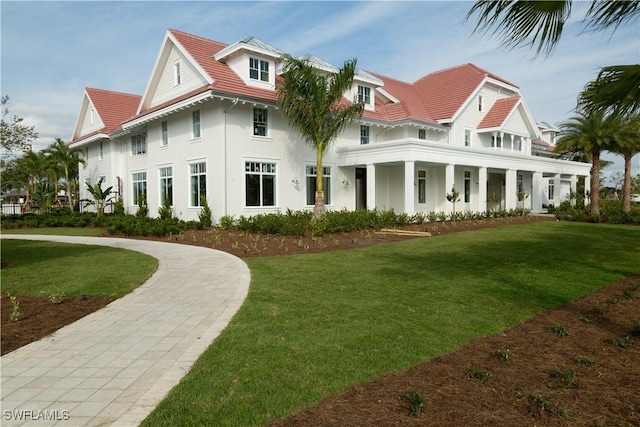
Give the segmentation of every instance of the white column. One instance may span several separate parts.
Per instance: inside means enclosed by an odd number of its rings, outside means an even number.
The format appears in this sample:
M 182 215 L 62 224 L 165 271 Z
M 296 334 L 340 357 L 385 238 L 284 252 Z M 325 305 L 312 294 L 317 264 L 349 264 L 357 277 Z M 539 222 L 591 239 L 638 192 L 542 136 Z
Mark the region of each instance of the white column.
M 504 132 L 500 132 L 500 151 L 503 151 L 505 142 L 504 139 Z
M 577 184 L 577 176 L 575 175 L 571 175 L 570 178 L 570 190 L 571 194 L 575 195 L 576 194 Z M 575 199 L 572 199 L 572 205 L 575 206 Z
M 454 177 L 455 165 L 453 164 L 447 164 L 445 171 L 445 195 L 451 192 L 451 190 L 455 183 Z M 445 212 L 448 214 L 453 211 L 453 207 L 452 203 L 448 202 L 445 196 Z M 460 191 L 459 189 L 456 190 Z
M 513 134 L 511 134 L 511 150 L 513 153 L 514 149 L 514 139 L 515 135 Z
M 591 182 L 590 175 L 587 175 L 585 178 L 585 205 L 588 205 L 590 202 Z
M 404 189 L 404 212 L 412 216 L 415 212 L 415 161 L 405 161 Z
M 514 209 L 517 207 L 517 171 L 512 169 L 508 169 L 505 174 L 505 210 Z
M 366 164 L 367 182 L 367 209 L 372 210 L 376 208 L 376 179 L 375 164 Z
M 488 176 L 486 167 L 479 167 L 478 188 L 478 210 L 483 212 L 488 210 L 487 207 L 487 178 Z
M 531 209 L 532 213 L 538 213 L 542 212 L 542 198 L 543 192 L 542 177 L 542 172 L 533 172 L 532 177 L 531 204 Z
M 553 203 L 555 207 L 559 206 L 561 202 L 561 198 L 560 194 L 561 190 L 561 174 L 555 174 L 554 179 L 554 198 Z

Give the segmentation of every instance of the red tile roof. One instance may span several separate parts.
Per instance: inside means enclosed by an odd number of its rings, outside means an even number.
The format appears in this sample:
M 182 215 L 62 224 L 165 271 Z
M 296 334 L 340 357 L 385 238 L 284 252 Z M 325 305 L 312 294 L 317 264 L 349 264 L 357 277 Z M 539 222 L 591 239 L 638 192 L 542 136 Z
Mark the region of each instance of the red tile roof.
M 98 132 L 105 133 L 109 133 L 119 128 L 123 121 L 135 114 L 141 99 L 141 95 L 137 95 L 92 88 L 86 88 L 86 92 L 94 106 L 100 118 L 105 126 Z
M 489 111 L 484 117 L 477 128 L 482 129 L 501 127 L 516 105 L 521 98 L 518 96 L 513 96 L 513 97 L 498 99 Z
M 416 81 L 414 85 L 420 97 L 424 102 L 427 109 L 436 120 L 442 120 L 451 119 L 459 109 L 478 87 L 485 78 L 491 78 L 517 88 L 517 86 L 504 79 L 473 64 L 468 63 L 432 73 Z

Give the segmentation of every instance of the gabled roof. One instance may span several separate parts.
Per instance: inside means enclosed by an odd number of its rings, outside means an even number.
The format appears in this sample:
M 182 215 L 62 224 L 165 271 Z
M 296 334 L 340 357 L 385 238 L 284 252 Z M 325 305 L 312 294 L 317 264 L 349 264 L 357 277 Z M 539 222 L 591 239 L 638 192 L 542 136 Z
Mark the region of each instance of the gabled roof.
M 271 45 L 253 36 L 249 36 L 219 51 L 215 55 L 215 59 L 220 61 L 230 56 L 234 53 L 240 50 L 246 50 L 263 54 L 264 55 L 277 58 L 285 53 Z
M 420 79 L 414 83 L 416 90 L 434 119 L 439 121 L 452 119 L 461 108 L 480 87 L 486 79 L 491 79 L 510 86 L 517 90 L 517 86 L 504 79 L 473 64 L 468 63 L 459 66 L 434 72 Z
M 71 143 L 97 134 L 108 134 L 118 129 L 125 120 L 135 114 L 141 99 L 140 95 L 125 93 L 93 88 L 85 88 L 85 95 L 80 114 L 87 109 L 84 103 L 90 103 L 95 108 L 95 112 L 105 126 L 87 135 L 78 135 L 81 125 L 81 117 L 78 118 Z
M 489 111 L 484 117 L 476 129 L 497 128 L 503 126 L 505 122 L 521 99 L 519 96 L 515 96 L 507 98 L 502 98 L 497 100 Z

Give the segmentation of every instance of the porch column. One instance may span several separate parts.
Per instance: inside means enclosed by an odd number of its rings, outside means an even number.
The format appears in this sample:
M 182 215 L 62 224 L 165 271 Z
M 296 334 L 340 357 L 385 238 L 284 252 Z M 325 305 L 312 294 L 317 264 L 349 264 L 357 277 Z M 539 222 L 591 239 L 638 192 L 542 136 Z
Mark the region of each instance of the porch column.
M 513 134 L 511 134 L 511 152 L 515 151 L 514 150 L 514 139 L 515 135 Z
M 367 182 L 367 209 L 372 210 L 376 208 L 376 181 L 375 164 L 366 164 Z
M 585 205 L 589 205 L 590 204 L 590 200 L 591 184 L 590 175 L 586 175 L 588 176 L 585 176 Z
M 452 203 L 448 202 L 446 199 L 446 194 L 450 193 L 451 190 L 455 183 L 454 176 L 455 164 L 447 164 L 445 171 L 445 213 L 449 214 L 453 211 L 453 207 Z
M 575 196 L 576 195 L 577 185 L 577 176 L 575 175 L 571 175 L 570 178 L 570 190 L 571 194 Z M 574 207 L 575 205 L 576 199 L 574 197 L 571 202 Z
M 517 207 L 517 171 L 512 169 L 508 169 L 505 174 L 505 210 L 514 209 Z
M 504 139 L 504 132 L 500 132 L 500 151 L 503 151 L 504 149 L 505 142 Z
M 404 191 L 404 210 L 406 214 L 411 215 L 415 214 L 415 161 L 405 161 Z
M 561 193 L 561 174 L 555 174 L 554 177 L 554 198 L 553 203 L 555 207 L 559 206 L 561 202 L 560 191 Z
M 538 213 L 542 212 L 542 196 L 543 194 L 542 177 L 543 179 L 542 172 L 533 172 L 532 177 L 531 204 L 531 209 L 532 213 Z
M 479 211 L 484 212 L 488 210 L 487 207 L 487 167 L 480 167 L 478 171 L 479 172 L 478 183 L 478 207 Z

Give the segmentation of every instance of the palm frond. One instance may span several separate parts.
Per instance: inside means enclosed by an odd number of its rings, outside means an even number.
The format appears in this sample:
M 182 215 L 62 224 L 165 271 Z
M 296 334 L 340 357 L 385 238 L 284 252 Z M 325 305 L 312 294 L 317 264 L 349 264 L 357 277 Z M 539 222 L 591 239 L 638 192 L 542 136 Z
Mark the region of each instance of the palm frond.
M 636 0 L 618 1 L 614 1 L 594 0 L 591 5 L 586 15 L 584 20 L 587 25 L 587 29 L 598 31 L 606 30 L 613 27 L 614 32 L 621 24 L 637 20 L 640 15 L 640 1 Z
M 620 65 L 610 66 L 602 68 L 596 79 L 588 83 L 579 98 L 579 106 L 587 111 L 591 113 L 599 111 L 609 112 L 613 114 L 623 115 L 636 114 L 640 111 L 640 64 L 632 65 Z

